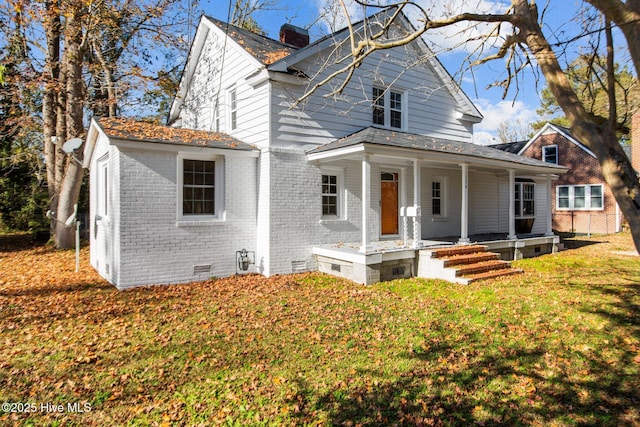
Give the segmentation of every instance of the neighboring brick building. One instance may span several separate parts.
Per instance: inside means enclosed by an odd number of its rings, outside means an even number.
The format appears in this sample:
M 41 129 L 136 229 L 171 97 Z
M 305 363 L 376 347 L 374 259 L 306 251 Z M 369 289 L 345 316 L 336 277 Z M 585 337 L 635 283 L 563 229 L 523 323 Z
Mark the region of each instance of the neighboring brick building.
M 594 153 L 572 136 L 569 129 L 548 123 L 529 140 L 497 145 L 492 147 L 516 154 L 567 167 L 569 171 L 554 181 L 552 191 L 553 215 L 553 229 L 558 232 L 608 234 L 620 231 L 623 218 L 612 193 L 605 183 L 600 166 Z M 640 150 L 635 150 L 636 156 L 640 158 Z

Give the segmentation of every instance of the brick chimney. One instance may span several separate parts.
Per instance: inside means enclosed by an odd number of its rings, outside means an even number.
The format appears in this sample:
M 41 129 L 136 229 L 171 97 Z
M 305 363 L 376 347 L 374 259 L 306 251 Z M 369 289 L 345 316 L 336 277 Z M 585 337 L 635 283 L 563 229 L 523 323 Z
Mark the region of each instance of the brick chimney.
M 631 133 L 631 159 L 633 168 L 638 172 L 640 172 L 640 109 L 632 116 Z
M 279 33 L 281 42 L 301 48 L 309 45 L 310 40 L 308 31 L 302 28 L 298 27 L 288 24 L 284 24 L 281 28 Z

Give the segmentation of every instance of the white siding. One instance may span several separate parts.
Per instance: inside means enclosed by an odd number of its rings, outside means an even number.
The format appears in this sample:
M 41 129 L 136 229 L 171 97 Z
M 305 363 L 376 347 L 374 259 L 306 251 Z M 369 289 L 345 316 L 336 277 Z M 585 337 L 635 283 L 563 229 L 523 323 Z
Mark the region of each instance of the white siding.
M 321 56 L 297 65 L 307 74 L 315 78 L 308 86 L 298 86 L 282 83 L 273 83 L 272 109 L 273 114 L 274 143 L 283 146 L 302 144 L 322 144 L 372 125 L 371 97 L 373 85 L 389 85 L 405 94 L 408 104 L 406 111 L 408 115 L 406 132 L 427 135 L 459 141 L 471 142 L 471 124 L 455 119 L 457 103 L 429 65 L 424 64 L 406 69 L 415 59 L 412 47 L 371 55 L 357 71 L 342 94 L 332 97 L 326 97 L 335 84 L 320 87 L 306 102 L 295 108 L 290 108 L 293 102 L 315 83 L 335 70 L 337 66 L 333 65 L 315 75 L 326 59 Z
M 422 236 L 425 240 L 440 237 L 460 236 L 461 184 L 461 170 L 424 167 L 421 172 L 422 226 Z M 443 217 L 434 217 L 432 214 L 432 202 L 431 193 L 433 180 L 442 178 L 446 178 L 445 199 L 445 207 L 447 215 Z
M 473 234 L 494 233 L 498 232 L 499 228 L 500 211 L 501 207 L 499 201 L 499 184 L 498 179 L 494 173 L 476 172 L 471 171 L 469 178 L 469 193 L 470 197 L 469 206 L 469 232 Z
M 196 129 L 219 131 L 229 134 L 247 143 L 263 147 L 268 145 L 269 89 L 267 82 L 254 87 L 247 83 L 247 79 L 264 68 L 232 40 L 227 43 L 224 55 L 222 53 L 224 44 L 221 31 L 213 27 L 208 33 L 183 103 L 181 115 L 182 127 Z M 228 90 L 235 86 L 237 97 L 237 128 L 232 131 L 229 119 Z M 214 113 L 216 102 L 218 106 L 219 129 L 214 122 Z

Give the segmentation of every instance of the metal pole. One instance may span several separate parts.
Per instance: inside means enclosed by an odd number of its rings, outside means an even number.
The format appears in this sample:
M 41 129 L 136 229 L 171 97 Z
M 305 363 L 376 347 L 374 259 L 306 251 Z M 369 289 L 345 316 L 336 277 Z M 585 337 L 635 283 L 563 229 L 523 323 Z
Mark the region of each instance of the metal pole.
M 76 264 L 75 273 L 79 272 L 80 254 L 80 221 L 76 221 L 76 233 L 75 238 L 76 242 L 76 254 L 75 252 L 76 258 Z

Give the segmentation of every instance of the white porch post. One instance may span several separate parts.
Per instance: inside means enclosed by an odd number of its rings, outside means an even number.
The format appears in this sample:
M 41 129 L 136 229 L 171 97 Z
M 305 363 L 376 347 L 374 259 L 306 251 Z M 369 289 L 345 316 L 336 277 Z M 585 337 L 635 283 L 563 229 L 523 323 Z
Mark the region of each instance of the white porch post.
M 362 244 L 359 252 L 366 253 L 371 250 L 370 239 L 370 215 L 371 193 L 371 174 L 370 155 L 364 154 L 362 161 L 362 236 Z
M 413 248 L 417 248 L 420 246 L 421 236 L 421 200 L 421 172 L 419 160 L 413 160 L 414 198 L 414 202 L 415 214 L 413 217 Z
M 547 173 L 546 178 L 546 192 L 547 190 L 546 198 L 547 206 L 546 227 L 546 231 L 545 236 L 552 236 L 554 235 L 552 227 L 552 217 L 553 213 L 552 206 L 553 206 L 552 201 L 552 175 Z
M 471 242 L 468 235 L 468 164 L 464 163 L 460 165 L 462 169 L 462 189 L 461 212 L 461 230 L 459 243 L 466 244 Z
M 509 233 L 506 239 L 513 240 L 517 239 L 515 228 L 515 170 L 511 169 L 507 172 L 509 172 L 509 213 L 508 217 L 509 225 Z

